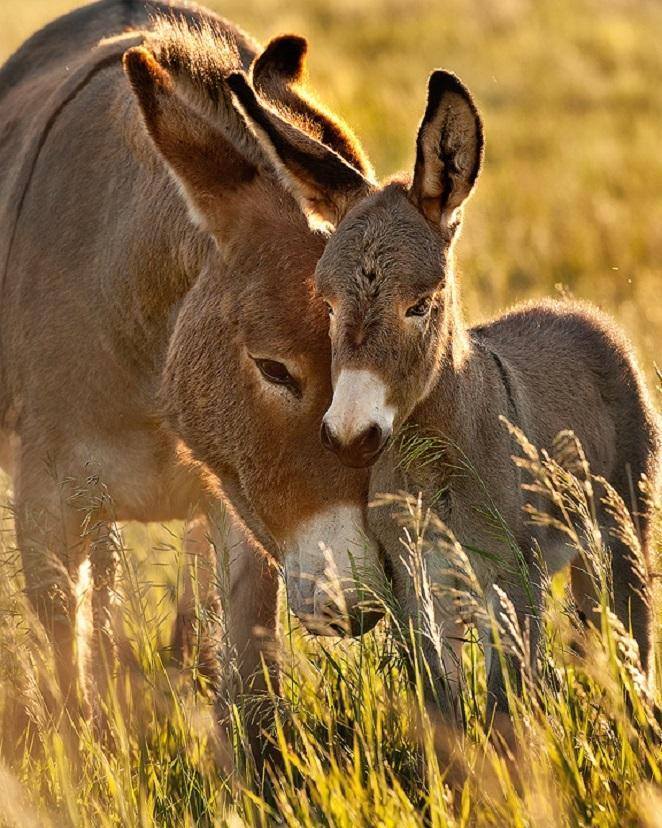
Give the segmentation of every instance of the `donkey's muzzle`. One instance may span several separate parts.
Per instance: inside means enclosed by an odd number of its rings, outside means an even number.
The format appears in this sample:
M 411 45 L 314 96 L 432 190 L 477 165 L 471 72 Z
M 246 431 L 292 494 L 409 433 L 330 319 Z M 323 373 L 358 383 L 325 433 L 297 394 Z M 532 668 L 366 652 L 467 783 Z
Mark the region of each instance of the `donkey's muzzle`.
M 363 468 L 371 465 L 375 462 L 382 451 L 391 434 L 390 430 L 386 431 L 378 423 L 372 423 L 350 440 L 342 441 L 325 420 L 322 421 L 320 436 L 322 444 L 326 449 L 335 453 L 344 465 L 354 468 Z
M 308 631 L 316 635 L 323 636 L 358 637 L 370 631 L 383 616 L 383 609 L 376 605 L 375 600 L 368 599 L 360 602 L 354 602 L 350 596 L 345 595 L 346 601 L 344 606 L 340 607 L 323 586 L 316 589 L 313 597 L 314 609 L 312 615 L 302 614 L 301 619 Z

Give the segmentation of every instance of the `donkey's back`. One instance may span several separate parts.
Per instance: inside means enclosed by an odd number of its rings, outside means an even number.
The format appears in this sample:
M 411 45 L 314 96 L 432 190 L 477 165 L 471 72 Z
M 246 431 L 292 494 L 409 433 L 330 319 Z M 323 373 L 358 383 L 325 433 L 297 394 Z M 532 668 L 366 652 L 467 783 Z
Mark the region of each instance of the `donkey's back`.
M 136 227 L 147 219 L 151 246 L 158 246 L 157 216 L 136 215 L 148 201 L 146 181 L 163 194 L 159 202 L 178 201 L 163 171 L 140 151 L 130 131 L 140 133 L 140 117 L 121 66 L 123 52 L 141 41 L 159 18 L 182 19 L 199 28 L 207 24 L 227 36 L 243 65 L 249 65 L 257 45 L 230 23 L 194 4 L 156 0 L 99 0 L 54 21 L 29 38 L 0 69 L 0 429 L 15 430 L 27 393 L 17 375 L 17 363 L 26 364 L 28 353 L 37 361 L 30 371 L 51 370 L 44 363 L 44 347 L 50 364 L 67 362 L 66 341 L 73 340 L 72 352 L 99 340 L 101 327 L 96 319 L 90 339 L 85 329 L 103 297 L 114 297 L 133 288 L 120 283 L 128 278 L 126 266 L 114 268 L 111 233 L 99 218 L 108 213 L 108 225 L 123 221 L 116 208 L 120 204 L 130 226 Z M 130 233 L 125 233 L 120 258 L 131 248 Z M 63 263 L 64 251 L 69 251 L 69 264 Z M 136 109 L 135 118 L 129 118 L 129 107 Z M 40 325 L 38 319 L 48 319 L 50 325 Z M 63 198 L 67 193 L 76 195 L 74 200 Z M 70 375 L 77 375 L 70 363 Z
M 87 59 L 90 50 L 101 40 L 147 23 L 146 5 L 122 0 L 102 0 L 77 9 L 52 21 L 29 37 L 9 58 L 0 69 L 0 102 L 4 105 L 5 99 L 10 98 L 19 91 L 23 95 L 33 93 L 24 103 L 22 121 L 26 120 L 26 116 L 34 118 L 40 109 L 49 106 L 44 94 L 52 91 L 72 72 Z M 5 125 L 13 130 L 17 123 Z
M 87 74 L 85 69 L 94 65 L 93 48 L 104 38 L 121 32 L 127 27 L 130 3 L 115 1 L 89 5 L 57 19 L 30 37 L 0 68 L 0 296 L 4 300 L 12 245 L 28 186 L 50 126 L 80 84 L 79 76 Z M 3 328 L 6 335 L 7 321 L 0 314 L 0 425 L 12 426 L 17 414 L 10 407 L 6 359 L 3 355 Z M 8 442 L 0 432 L 0 442 L 5 446 Z
M 125 36 L 148 25 L 150 8 L 156 10 L 160 4 L 122 0 L 102 0 L 74 11 L 50 23 L 30 37 L 0 68 L 0 242 L 0 286 L 6 277 L 9 248 L 28 185 L 41 151 L 55 122 L 66 107 L 100 68 L 106 65 L 111 54 L 121 54 L 124 48 L 121 42 L 115 47 L 98 48 L 102 41 Z

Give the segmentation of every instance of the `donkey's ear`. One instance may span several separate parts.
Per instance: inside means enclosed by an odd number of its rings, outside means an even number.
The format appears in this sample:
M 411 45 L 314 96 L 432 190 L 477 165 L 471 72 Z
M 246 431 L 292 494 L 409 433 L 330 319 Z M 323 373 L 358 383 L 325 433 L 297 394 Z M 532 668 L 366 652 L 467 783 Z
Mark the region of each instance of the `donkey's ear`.
M 427 107 L 418 133 L 414 174 L 409 194 L 411 200 L 431 222 L 445 226 L 453 222 L 455 213 L 472 191 L 481 167 L 484 149 L 483 125 L 477 108 L 468 90 L 454 74 L 437 69 L 429 78 Z
M 304 212 L 316 219 L 336 226 L 351 206 L 370 191 L 374 184 L 334 150 L 288 122 L 258 99 L 244 74 L 237 72 L 229 75 L 227 81 L 284 184 L 296 198 Z
M 228 196 L 238 191 L 255 177 L 259 164 L 268 162 L 258 143 L 233 105 L 230 92 L 219 82 L 215 101 L 207 101 L 209 112 L 201 112 L 204 102 L 200 93 L 162 66 L 151 51 L 144 47 L 134 47 L 124 54 L 124 67 L 140 106 L 148 132 L 183 191 L 194 220 L 208 230 L 222 233 L 236 210 Z M 195 106 L 196 93 L 200 99 Z
M 272 90 L 282 85 L 287 86 L 291 84 L 301 82 L 305 74 L 305 65 L 308 48 L 306 38 L 291 34 L 276 37 L 271 40 L 261 54 L 257 56 L 252 66 L 253 81 L 260 92 Z
M 271 40 L 265 49 L 256 59 L 252 67 L 252 85 L 261 97 L 276 104 L 278 108 L 285 107 L 290 115 L 323 144 L 331 148 L 368 179 L 374 179 L 374 171 L 357 137 L 342 120 L 322 106 L 303 86 L 308 45 L 305 38 L 295 35 L 282 35 Z

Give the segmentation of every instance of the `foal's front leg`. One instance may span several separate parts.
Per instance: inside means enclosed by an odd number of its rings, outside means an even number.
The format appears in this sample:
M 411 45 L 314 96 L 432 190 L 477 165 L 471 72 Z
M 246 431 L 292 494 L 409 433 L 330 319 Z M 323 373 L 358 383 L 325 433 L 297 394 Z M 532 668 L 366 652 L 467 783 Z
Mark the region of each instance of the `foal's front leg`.
M 444 587 L 448 585 L 448 578 L 436 580 L 434 575 L 424 566 L 424 571 L 412 574 L 415 562 L 401 558 L 391 562 L 392 587 L 397 609 L 401 638 L 402 651 L 406 659 L 412 681 L 419 672 L 426 703 L 439 710 L 446 723 L 453 726 L 462 726 L 461 691 L 464 682 L 462 664 L 462 648 L 466 634 L 466 626 L 459 618 L 455 618 L 444 594 Z
M 509 717 L 512 712 L 509 705 L 508 684 L 517 695 L 521 692 L 523 675 L 530 675 L 535 681 L 541 636 L 542 590 L 540 573 L 537 567 L 531 567 L 528 573 L 522 573 L 519 579 L 497 584 L 499 591 L 493 585 L 486 590 L 486 598 L 496 630 L 491 626 L 481 631 L 485 642 L 485 656 L 487 679 L 487 724 L 494 722 L 498 730 L 510 730 Z

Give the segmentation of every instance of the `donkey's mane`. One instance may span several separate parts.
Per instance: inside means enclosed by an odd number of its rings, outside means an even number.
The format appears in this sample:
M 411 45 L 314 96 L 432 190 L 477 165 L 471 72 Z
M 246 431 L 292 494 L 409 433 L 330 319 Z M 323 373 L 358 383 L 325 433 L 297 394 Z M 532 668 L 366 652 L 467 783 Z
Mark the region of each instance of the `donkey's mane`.
M 211 116 L 209 105 L 226 113 L 229 93 L 225 80 L 230 73 L 249 69 L 248 65 L 261 51 L 261 46 L 242 31 L 236 29 L 218 16 L 193 17 L 170 13 L 152 15 L 153 25 L 145 41 L 158 61 L 177 81 L 179 86 L 191 93 L 201 109 Z M 309 90 L 298 88 L 296 93 L 291 89 L 285 100 L 266 94 L 264 89 L 259 90 L 263 100 L 285 120 L 317 140 L 324 141 L 326 131 L 336 136 L 336 142 L 345 142 L 344 156 L 356 166 L 369 166 L 359 145 L 344 122 L 324 107 Z M 290 79 L 298 83 L 303 79 L 298 76 Z
M 191 19 L 180 15 L 170 16 L 155 15 L 153 28 L 149 34 L 147 41 L 159 63 L 175 77 L 192 85 L 196 91 L 217 105 L 224 89 L 224 80 L 229 73 L 243 68 L 236 32 L 232 31 L 222 19 L 205 18 Z

